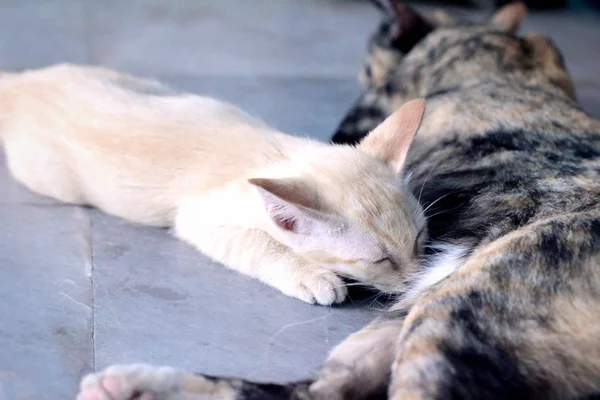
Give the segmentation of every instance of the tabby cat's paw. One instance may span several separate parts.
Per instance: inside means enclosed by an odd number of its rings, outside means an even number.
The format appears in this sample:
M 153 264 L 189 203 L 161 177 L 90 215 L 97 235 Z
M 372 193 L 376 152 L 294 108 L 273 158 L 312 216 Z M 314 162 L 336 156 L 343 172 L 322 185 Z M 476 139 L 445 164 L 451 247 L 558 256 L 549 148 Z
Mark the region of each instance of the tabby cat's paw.
M 181 390 L 177 372 L 174 368 L 162 367 L 157 367 L 141 364 L 119 365 L 112 366 L 100 372 L 88 375 L 82 380 L 77 400 L 177 400 Z
M 312 268 L 309 270 L 304 270 L 291 276 L 287 277 L 286 281 L 279 288 L 286 294 L 297 298 L 311 304 L 329 305 L 343 302 L 347 295 L 347 287 L 340 277 L 333 272 L 323 268 Z

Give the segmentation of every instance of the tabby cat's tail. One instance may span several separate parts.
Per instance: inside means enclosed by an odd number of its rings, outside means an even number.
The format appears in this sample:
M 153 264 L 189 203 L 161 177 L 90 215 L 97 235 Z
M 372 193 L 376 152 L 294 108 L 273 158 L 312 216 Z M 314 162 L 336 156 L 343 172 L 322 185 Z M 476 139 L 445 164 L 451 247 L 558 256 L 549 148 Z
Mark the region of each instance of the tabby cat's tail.
M 208 381 L 211 382 L 212 389 L 209 398 L 214 399 L 259 400 L 311 400 L 312 398 L 308 389 L 312 381 L 309 380 L 283 383 L 284 384 L 270 383 L 264 383 L 228 378 L 216 377 L 198 374 L 195 374 L 196 378 L 204 382 Z M 206 396 L 209 393 L 202 393 Z
M 193 374 L 190 380 L 189 374 L 185 380 L 184 387 L 197 389 L 194 391 L 186 391 L 184 392 L 188 397 L 196 399 L 193 395 L 201 395 L 197 399 L 210 400 L 303 400 L 329 400 L 329 397 L 324 398 L 323 395 L 317 395 L 308 390 L 310 386 L 315 380 L 307 380 L 282 383 L 264 383 L 246 380 L 210 376 L 199 374 Z M 366 397 L 360 397 L 364 400 L 383 400 L 387 399 L 387 393 L 384 391 L 375 393 Z M 336 396 L 335 399 L 345 398 Z

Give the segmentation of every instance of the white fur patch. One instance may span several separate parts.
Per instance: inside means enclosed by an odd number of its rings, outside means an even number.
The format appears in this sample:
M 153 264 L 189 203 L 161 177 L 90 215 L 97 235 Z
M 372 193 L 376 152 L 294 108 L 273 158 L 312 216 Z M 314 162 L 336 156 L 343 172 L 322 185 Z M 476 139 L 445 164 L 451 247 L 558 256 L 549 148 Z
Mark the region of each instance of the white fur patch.
M 411 284 L 404 297 L 407 299 L 414 299 L 429 289 L 429 288 L 445 279 L 455 271 L 464 261 L 468 249 L 462 246 L 442 243 L 433 246 L 438 252 L 425 262 L 420 272 L 413 276 Z

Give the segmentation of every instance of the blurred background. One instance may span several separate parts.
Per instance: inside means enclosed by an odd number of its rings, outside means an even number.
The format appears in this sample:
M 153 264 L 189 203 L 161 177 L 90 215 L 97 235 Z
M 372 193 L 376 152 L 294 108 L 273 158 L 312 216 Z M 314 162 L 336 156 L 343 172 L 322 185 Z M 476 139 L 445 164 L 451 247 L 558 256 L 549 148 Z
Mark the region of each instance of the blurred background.
M 81 375 L 114 363 L 141 361 L 264 380 L 303 379 L 316 371 L 330 348 L 374 317 L 384 304 L 381 298 L 356 295 L 343 306 L 332 308 L 309 306 L 214 263 L 162 230 L 134 226 L 91 209 L 61 205 L 31 193 L 10 179 L 0 150 L 0 400 L 73 399 Z M 356 77 L 363 62 L 367 39 L 377 26 L 381 14 L 366 0 L 0 0 L 0 69 L 16 71 L 64 62 L 101 65 L 138 75 L 157 78 L 176 87 L 230 101 L 285 131 L 327 141 L 345 112 L 361 92 Z M 538 31 L 550 35 L 562 50 L 574 79 L 583 108 L 600 118 L 600 19 L 596 1 L 528 1 L 546 10 L 533 10 L 521 32 Z M 443 7 L 452 14 L 483 20 L 495 6 L 495 0 L 467 0 L 448 3 L 416 2 L 417 8 Z
M 587 9 L 600 7 L 600 0 L 523 0 L 522 2 L 526 4 L 530 9 L 546 10 L 563 8 L 572 9 Z M 509 3 L 515 0 L 466 0 L 444 1 L 427 1 L 427 3 L 437 5 L 471 6 L 482 9 L 492 9 Z

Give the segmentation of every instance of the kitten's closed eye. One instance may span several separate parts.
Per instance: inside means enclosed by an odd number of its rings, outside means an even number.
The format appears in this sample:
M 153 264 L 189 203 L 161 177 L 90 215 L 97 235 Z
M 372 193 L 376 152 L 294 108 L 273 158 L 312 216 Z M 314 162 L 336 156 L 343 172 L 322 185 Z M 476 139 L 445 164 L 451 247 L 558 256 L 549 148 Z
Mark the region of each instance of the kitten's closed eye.
M 387 262 L 392 263 L 392 260 L 388 257 L 384 257 L 386 258 L 383 258 L 374 262 L 374 264 L 380 264 L 387 263 L 389 263 Z
M 389 267 L 393 269 L 393 270 L 397 270 L 401 267 L 389 257 L 386 257 L 374 262 L 376 263 L 373 264 L 383 267 Z

